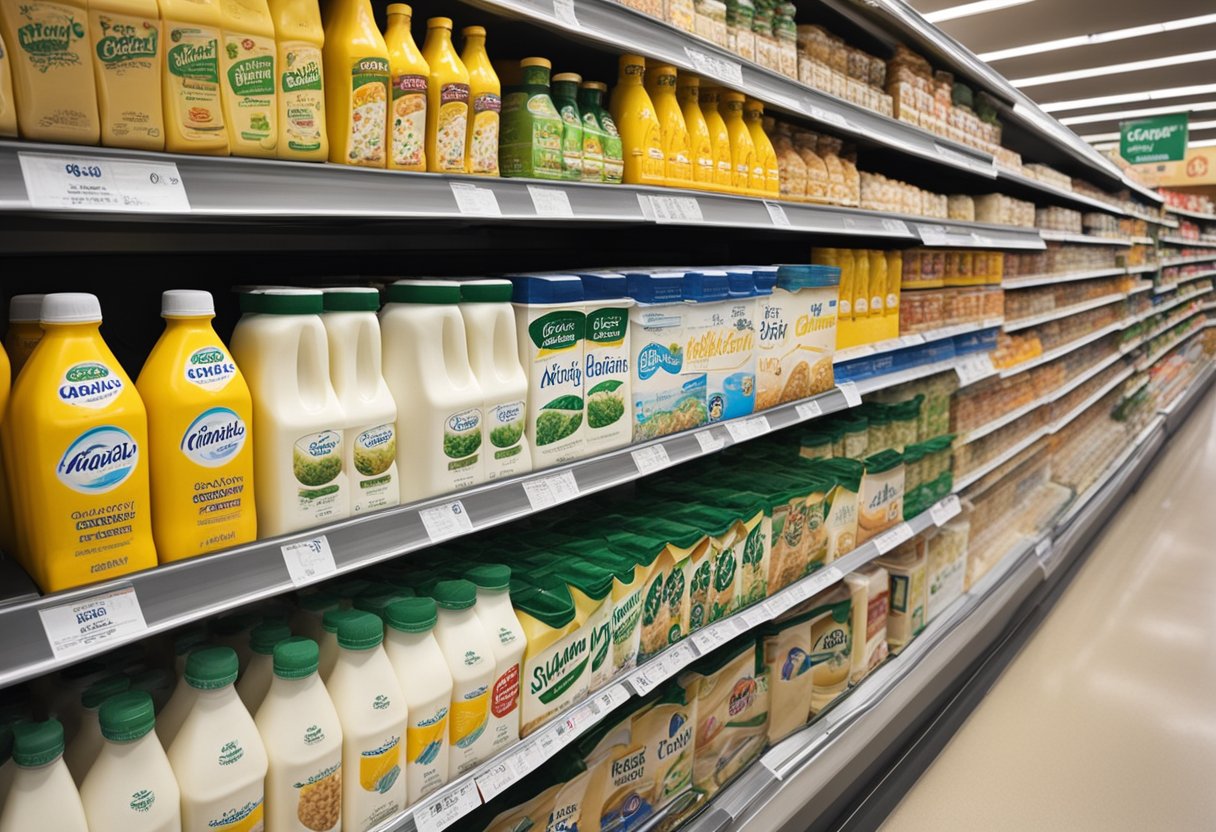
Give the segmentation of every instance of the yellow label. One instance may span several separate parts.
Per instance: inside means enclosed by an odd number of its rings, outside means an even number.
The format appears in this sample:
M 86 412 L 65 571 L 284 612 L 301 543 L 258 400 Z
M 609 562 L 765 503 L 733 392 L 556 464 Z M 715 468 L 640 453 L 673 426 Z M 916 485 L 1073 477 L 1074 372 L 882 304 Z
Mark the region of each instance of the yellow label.
M 408 724 L 406 734 L 406 757 L 409 764 L 426 766 L 434 763 L 442 749 L 447 728 L 447 712 L 444 710 L 430 720 Z
M 216 832 L 259 832 L 263 831 L 264 802 L 260 800 L 255 803 L 249 803 L 237 809 L 227 811 L 219 818 L 209 821 L 207 825 L 209 830 Z
M 489 709 L 489 690 L 481 689 L 479 693 L 463 700 L 452 702 L 449 732 L 451 743 L 458 748 L 468 748 L 481 736 L 487 726 Z
M 346 151 L 342 161 L 347 164 L 374 167 L 384 167 L 387 120 L 389 65 L 387 60 L 378 57 L 358 58 L 352 64 L 352 82 L 351 111 L 349 117 L 349 132 L 346 142 Z
M 469 163 L 471 173 L 494 174 L 498 173 L 498 157 L 500 113 L 496 110 L 483 110 L 476 113 L 473 119 L 472 132 L 469 145 L 470 155 Z
M 425 161 L 425 140 L 427 95 L 427 80 L 425 76 L 414 74 L 403 74 L 392 77 L 392 91 L 391 158 L 394 165 L 407 168 L 424 169 Z
M 398 763 L 400 737 L 394 736 L 378 747 L 361 752 L 358 773 L 360 786 L 367 792 L 387 793 L 400 775 Z
M 275 44 L 272 38 L 225 33 L 223 46 L 224 92 L 230 136 L 234 153 L 238 153 L 242 147 L 270 151 L 274 150 L 277 144 L 276 121 L 277 117 L 275 62 Z
M 288 151 L 311 152 L 321 149 L 325 121 L 321 50 L 309 43 L 280 44 L 279 89 L 282 138 Z

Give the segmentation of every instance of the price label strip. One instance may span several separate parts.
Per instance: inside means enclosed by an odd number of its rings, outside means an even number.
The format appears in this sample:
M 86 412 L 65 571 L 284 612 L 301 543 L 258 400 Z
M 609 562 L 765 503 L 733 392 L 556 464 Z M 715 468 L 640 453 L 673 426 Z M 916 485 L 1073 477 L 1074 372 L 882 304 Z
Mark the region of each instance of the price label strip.
M 558 504 L 572 500 L 579 496 L 579 488 L 572 471 L 567 470 L 558 474 L 526 481 L 522 484 L 531 506 L 534 511 L 542 510 Z
M 460 213 L 466 215 L 491 216 L 497 217 L 502 215 L 495 194 L 491 189 L 478 186 L 470 183 L 452 182 L 450 188 Z
M 573 0 L 554 0 L 554 16 L 562 23 L 572 28 L 581 28 L 576 16 Z
M 822 415 L 822 407 L 818 401 L 810 401 L 796 405 L 796 412 L 799 418 L 804 421 L 809 420 Z
M 935 525 L 940 527 L 960 513 L 961 507 L 957 495 L 952 494 L 932 506 L 930 510 L 930 515 Z
M 331 548 L 325 534 L 313 539 L 286 544 L 280 547 L 292 582 L 297 587 L 307 586 L 334 574 L 337 569 Z
M 988 377 L 996 373 L 996 369 L 992 362 L 991 355 L 987 352 L 965 357 L 954 366 L 960 386 L 966 386 Z
M 659 196 L 652 195 L 649 199 L 652 220 L 659 224 L 670 223 L 700 222 L 704 219 L 698 200 L 693 197 Z
M 846 400 L 846 404 L 851 408 L 859 406 L 862 402 L 862 398 L 855 382 L 851 381 L 846 381 L 838 384 L 837 387 Z
M 39 610 L 41 621 L 54 658 L 58 660 L 74 658 L 99 651 L 120 640 L 138 637 L 148 630 L 134 587 L 127 586 L 77 601 Z
M 880 554 L 885 554 L 913 537 L 914 533 L 911 527 L 906 523 L 901 523 L 875 538 L 874 543 Z
M 572 218 L 574 214 L 570 203 L 568 194 L 562 189 L 529 185 L 528 190 L 538 216 L 545 217 Z
M 62 209 L 154 213 L 189 213 L 191 208 L 184 185 L 175 162 L 138 162 L 81 155 L 77 156 L 47 155 L 19 152 L 18 157 L 29 200 L 33 207 L 43 209 Z
M 825 110 L 815 105 L 809 105 L 807 109 L 808 115 L 815 120 L 826 122 L 840 127 L 849 128 L 850 126 L 847 120 L 840 114 L 830 111 Z
M 471 520 L 461 501 L 457 500 L 450 503 L 421 510 L 419 514 L 431 542 L 439 542 L 453 537 L 472 532 L 473 528 Z
M 726 441 L 720 434 L 710 429 L 703 429 L 693 434 L 701 448 L 702 452 L 706 454 L 716 452 L 725 447 Z
M 639 474 L 646 475 L 664 469 L 672 464 L 664 446 L 660 444 L 634 450 L 630 452 Z
M 773 225 L 776 227 L 788 228 L 792 225 L 783 207 L 777 203 L 765 201 L 765 205 Z
M 724 83 L 739 86 L 743 83 L 741 63 L 706 53 L 691 47 L 685 47 L 685 52 L 688 58 L 698 73 L 712 77 Z
M 475 780 L 469 779 L 454 788 L 441 792 L 438 796 L 428 799 L 427 803 L 414 810 L 413 815 L 418 832 L 440 832 L 481 805 L 481 800 Z
M 771 431 L 771 426 L 765 416 L 756 416 L 750 418 L 735 420 L 725 422 L 725 426 L 733 441 L 737 442 L 744 441 L 764 435 Z

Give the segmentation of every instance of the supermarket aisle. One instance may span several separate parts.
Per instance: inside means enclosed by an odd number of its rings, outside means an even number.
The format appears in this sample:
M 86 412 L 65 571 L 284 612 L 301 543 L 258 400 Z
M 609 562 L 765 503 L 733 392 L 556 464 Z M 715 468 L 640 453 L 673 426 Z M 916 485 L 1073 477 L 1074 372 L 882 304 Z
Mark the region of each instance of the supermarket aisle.
M 1211 783 L 1216 763 L 1216 553 L 1216 393 L 1209 393 L 1095 546 L 1085 565 L 1018 657 L 884 824 L 883 832 L 957 831 L 1211 829 L 1216 818 L 1216 792 Z

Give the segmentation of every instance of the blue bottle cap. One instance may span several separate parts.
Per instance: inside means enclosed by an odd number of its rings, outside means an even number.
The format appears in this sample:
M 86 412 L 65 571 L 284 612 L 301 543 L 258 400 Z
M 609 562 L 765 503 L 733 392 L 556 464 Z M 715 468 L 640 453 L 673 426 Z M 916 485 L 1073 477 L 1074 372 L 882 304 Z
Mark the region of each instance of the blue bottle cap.
M 683 273 L 675 272 L 631 272 L 626 274 L 627 295 L 640 303 L 653 304 L 676 303 L 683 300 Z
M 583 283 L 578 276 L 566 274 L 553 275 L 517 275 L 509 276 L 514 288 L 512 296 L 512 302 L 532 304 L 577 303 L 583 300 Z

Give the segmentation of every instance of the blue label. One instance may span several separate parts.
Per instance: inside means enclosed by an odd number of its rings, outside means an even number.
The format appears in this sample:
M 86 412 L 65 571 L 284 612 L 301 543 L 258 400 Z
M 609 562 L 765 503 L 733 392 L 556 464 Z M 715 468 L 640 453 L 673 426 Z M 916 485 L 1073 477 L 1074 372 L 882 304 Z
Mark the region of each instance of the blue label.
M 680 373 L 683 363 L 683 354 L 679 347 L 675 347 L 675 351 L 668 347 L 652 343 L 645 346 L 640 352 L 638 358 L 638 375 L 640 379 L 648 379 L 656 373 L 661 370 L 674 375 Z
M 139 451 L 135 440 L 126 431 L 114 426 L 100 426 L 87 431 L 71 443 L 61 459 L 56 472 L 60 481 L 72 490 L 85 494 L 98 494 L 108 492 L 123 483 L 135 469 L 138 463 Z
M 196 418 L 186 430 L 180 445 L 181 451 L 194 462 L 205 467 L 218 467 L 228 462 L 242 450 L 247 434 L 247 427 L 239 415 L 228 408 L 219 407 L 206 410 Z

